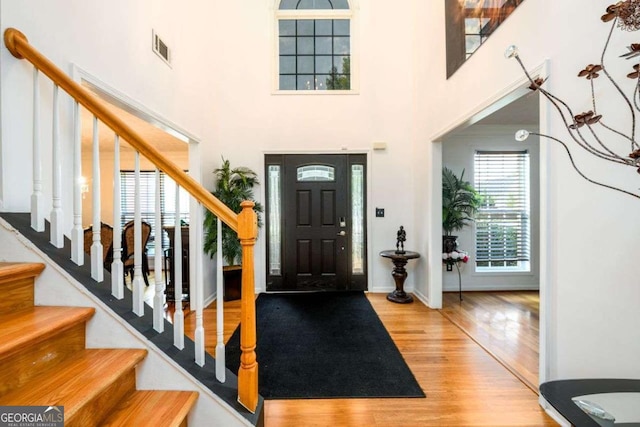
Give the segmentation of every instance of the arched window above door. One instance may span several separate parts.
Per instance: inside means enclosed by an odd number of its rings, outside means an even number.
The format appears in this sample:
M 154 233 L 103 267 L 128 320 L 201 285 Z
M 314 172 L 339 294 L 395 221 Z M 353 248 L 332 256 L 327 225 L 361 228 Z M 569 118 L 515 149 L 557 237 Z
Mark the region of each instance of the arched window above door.
M 349 5 L 347 0 L 281 0 L 279 8 L 281 10 L 308 10 L 310 9 L 315 10 L 338 9 L 349 9 Z
M 317 93 L 331 91 L 352 91 L 352 11 L 349 0 L 280 0 L 276 11 L 277 31 L 277 47 L 278 91 L 305 91 Z

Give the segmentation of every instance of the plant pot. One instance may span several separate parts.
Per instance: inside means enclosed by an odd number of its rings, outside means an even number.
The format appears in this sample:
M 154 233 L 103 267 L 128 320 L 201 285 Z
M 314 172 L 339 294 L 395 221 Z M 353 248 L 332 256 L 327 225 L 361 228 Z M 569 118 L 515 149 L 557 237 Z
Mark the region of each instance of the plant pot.
M 224 292 L 224 301 L 229 301 L 241 299 L 242 266 L 238 265 L 232 266 L 223 266 Z
M 445 253 L 449 253 L 457 250 L 457 240 L 458 236 L 448 235 L 444 235 L 443 238 L 443 247 L 442 252 Z

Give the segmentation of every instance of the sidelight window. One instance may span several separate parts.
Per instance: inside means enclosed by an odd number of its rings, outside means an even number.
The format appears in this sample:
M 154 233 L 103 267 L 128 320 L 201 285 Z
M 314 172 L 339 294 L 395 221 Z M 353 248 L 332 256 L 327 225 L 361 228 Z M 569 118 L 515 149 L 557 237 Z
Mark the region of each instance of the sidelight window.
M 280 276 L 282 268 L 281 255 L 282 236 L 281 225 L 282 206 L 281 187 L 281 165 L 268 165 L 268 210 L 269 258 L 269 274 L 275 276 Z
M 351 167 L 351 204 L 352 226 L 352 273 L 361 275 L 364 274 L 365 243 L 364 238 L 365 217 L 364 212 L 364 186 L 365 182 L 364 171 L 364 165 L 360 164 L 353 164 Z

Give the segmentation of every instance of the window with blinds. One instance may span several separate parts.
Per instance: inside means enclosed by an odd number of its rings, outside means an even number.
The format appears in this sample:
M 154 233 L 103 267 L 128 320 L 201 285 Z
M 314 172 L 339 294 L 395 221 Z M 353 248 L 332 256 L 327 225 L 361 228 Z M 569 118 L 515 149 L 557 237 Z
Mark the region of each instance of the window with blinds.
M 525 271 L 529 271 L 530 243 L 530 204 L 529 153 L 525 151 L 476 151 L 474 159 L 474 173 L 475 187 L 482 197 L 482 204 L 476 215 L 476 264 L 478 271 L 507 269 Z
M 147 252 L 149 256 L 154 256 L 155 252 L 155 200 L 156 190 L 155 171 L 140 171 L 140 192 L 139 197 L 141 208 L 141 219 L 152 226 L 152 231 L 147 246 Z M 161 171 L 160 176 L 160 198 L 162 226 L 171 226 L 175 225 L 176 208 L 175 203 L 175 196 L 176 182 Z M 121 224 L 123 225 L 134 219 L 135 185 L 135 171 L 121 171 Z M 186 224 L 189 220 L 189 195 L 184 189 L 180 188 L 180 219 Z M 167 234 L 162 232 L 162 246 L 164 250 L 169 247 L 169 240 Z

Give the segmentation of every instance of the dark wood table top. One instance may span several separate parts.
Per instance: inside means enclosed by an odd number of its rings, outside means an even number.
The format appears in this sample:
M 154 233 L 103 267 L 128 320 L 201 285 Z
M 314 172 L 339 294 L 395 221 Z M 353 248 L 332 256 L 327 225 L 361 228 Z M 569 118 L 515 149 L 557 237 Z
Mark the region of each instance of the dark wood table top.
M 416 252 L 410 251 L 406 251 L 403 253 L 398 253 L 397 254 L 395 250 L 387 250 L 380 252 L 380 256 L 394 260 L 397 259 L 403 259 L 405 260 L 419 258 L 420 254 Z

